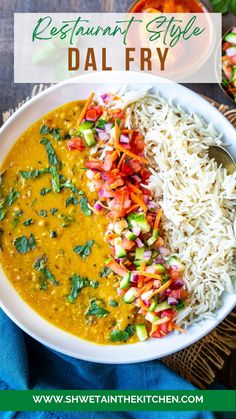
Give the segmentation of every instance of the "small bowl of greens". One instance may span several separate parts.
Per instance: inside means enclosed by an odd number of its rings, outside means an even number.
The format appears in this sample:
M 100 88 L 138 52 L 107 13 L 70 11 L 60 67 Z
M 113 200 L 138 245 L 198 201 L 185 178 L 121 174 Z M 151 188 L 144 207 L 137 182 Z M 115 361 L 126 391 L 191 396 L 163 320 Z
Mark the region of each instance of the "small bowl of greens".
M 224 92 L 228 98 L 236 104 L 236 27 L 233 27 L 227 32 L 223 38 L 222 43 L 222 79 L 221 86 Z

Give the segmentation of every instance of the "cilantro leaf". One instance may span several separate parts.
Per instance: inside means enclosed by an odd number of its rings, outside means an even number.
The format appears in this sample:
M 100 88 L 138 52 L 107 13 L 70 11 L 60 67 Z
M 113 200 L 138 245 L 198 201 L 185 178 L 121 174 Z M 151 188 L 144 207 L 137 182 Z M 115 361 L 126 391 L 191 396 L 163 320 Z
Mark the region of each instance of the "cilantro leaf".
M 102 300 L 95 299 L 91 299 L 93 300 L 90 300 L 90 305 L 86 313 L 87 316 L 96 316 L 102 318 L 107 316 L 110 312 L 104 308 L 103 309 L 104 304 Z
M 32 219 L 27 219 L 23 224 L 24 226 L 28 226 L 33 224 L 34 222 L 34 220 Z
M 112 271 L 111 271 L 109 267 L 105 266 L 104 267 L 99 273 L 99 277 L 108 277 Z
M 90 216 L 92 212 L 90 208 L 88 206 L 88 201 L 87 197 L 82 197 L 80 201 L 80 208 L 83 213 L 87 216 Z
M 71 225 L 75 220 L 73 216 L 74 215 L 67 214 L 69 215 L 63 215 L 62 213 L 61 217 L 63 220 L 62 227 L 67 227 Z
M 40 195 L 43 196 L 44 196 L 52 191 L 51 188 L 42 188 L 40 192 Z
M 62 190 L 66 188 L 69 188 L 74 194 L 79 192 L 77 188 L 72 182 L 69 178 L 68 180 L 67 180 L 63 183 L 61 184 L 61 188 Z
M 59 164 L 59 161 L 55 152 L 52 146 L 50 141 L 46 138 L 42 138 L 40 142 L 41 144 L 45 145 L 46 150 L 47 152 L 49 164 L 52 166 Z
M 34 237 L 31 233 L 30 236 L 27 238 L 26 236 L 22 236 L 15 239 L 14 241 L 14 245 L 19 254 L 24 254 L 36 248 L 36 242 Z
M 58 211 L 58 209 L 56 208 L 52 208 L 51 210 L 50 208 L 50 213 L 53 215 L 57 213 Z
M 109 338 L 109 340 L 113 342 L 126 341 L 134 334 L 135 330 L 135 326 L 133 325 L 129 325 L 123 330 L 116 329 L 111 332 Z
M 46 124 L 42 126 L 40 130 L 40 134 L 45 135 L 49 133 L 49 128 Z
M 13 204 L 16 199 L 20 196 L 20 193 L 19 192 L 14 190 L 15 189 L 12 189 L 9 194 L 6 200 L 6 206 L 9 207 Z
M 74 196 L 70 196 L 70 197 L 66 199 L 66 206 L 67 208 L 69 204 L 74 205 L 80 204 L 79 203 L 78 199 Z
M 96 126 L 96 128 L 98 128 L 104 130 L 105 129 L 106 121 L 102 119 L 98 119 Z
M 50 173 L 50 168 L 45 168 L 43 169 L 36 169 L 32 171 L 20 171 L 20 174 L 22 178 L 27 179 L 36 178 L 43 174 Z
M 47 211 L 45 210 L 40 210 L 40 216 L 45 217 L 49 216 L 47 215 Z
M 94 240 L 90 240 L 84 245 L 78 245 L 73 248 L 74 252 L 81 256 L 81 257 L 84 261 L 88 255 L 89 256 L 91 252 L 92 247 L 94 244 Z
M 80 293 L 82 289 L 83 288 L 89 286 L 89 281 L 87 277 L 82 277 L 76 274 L 73 274 L 70 280 L 72 284 L 71 291 L 68 297 L 69 302 L 74 302 Z
M 109 303 L 110 306 L 112 307 L 116 307 L 120 304 L 115 300 L 111 299 Z
M 47 263 L 47 257 L 45 254 L 36 259 L 36 260 L 33 265 L 33 268 L 43 274 L 43 282 L 44 286 L 42 287 L 41 285 L 41 289 L 46 289 L 45 286 L 46 283 L 47 285 L 47 279 L 51 281 L 53 285 L 58 286 L 60 285 L 46 265 Z M 41 278 L 42 280 L 42 277 Z
M 74 302 L 80 293 L 82 289 L 82 288 L 87 287 L 89 286 L 93 288 L 96 288 L 101 284 L 97 281 L 90 280 L 86 277 L 82 277 L 79 275 L 74 273 L 70 279 L 72 285 L 70 293 L 68 296 L 68 301 L 70 302 Z
M 52 177 L 52 182 L 53 190 L 58 193 L 60 192 L 61 188 L 60 183 L 60 179 L 58 171 L 56 167 L 54 166 L 53 165 L 50 169 L 50 170 Z
M 61 138 L 60 133 L 60 129 L 58 128 L 54 128 L 50 130 L 50 132 L 53 136 L 55 140 L 59 141 Z

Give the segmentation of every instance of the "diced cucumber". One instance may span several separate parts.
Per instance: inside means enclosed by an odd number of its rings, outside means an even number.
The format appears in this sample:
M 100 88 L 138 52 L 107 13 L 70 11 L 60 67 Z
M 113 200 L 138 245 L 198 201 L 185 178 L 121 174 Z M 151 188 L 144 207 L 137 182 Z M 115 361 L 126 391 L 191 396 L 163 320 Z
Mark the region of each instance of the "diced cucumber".
M 172 266 L 176 266 L 178 270 L 182 272 L 183 270 L 184 272 L 185 267 L 177 257 L 173 256 L 169 258 L 167 262 L 167 265 Z
M 171 308 L 171 305 L 168 304 L 167 301 L 165 301 L 159 304 L 157 304 L 157 305 L 154 311 L 156 312 L 154 313 L 157 313 L 163 310 L 165 310 Z
M 125 236 L 128 240 L 132 240 L 131 241 L 136 239 L 137 237 L 133 232 L 128 230 L 125 234 Z
M 147 240 L 147 244 L 150 246 L 155 243 L 158 238 L 159 233 L 158 230 L 159 229 L 155 229 L 154 228 L 152 237 Z
M 135 253 L 135 260 L 143 260 L 145 248 L 143 247 L 141 248 L 136 248 Z
M 164 266 L 165 265 L 160 264 L 156 264 L 155 267 L 156 272 L 162 274 L 166 272 L 166 270 Z
M 127 275 L 124 276 L 120 282 L 120 288 L 123 289 L 128 288 L 130 286 L 131 282 L 131 272 L 128 272 Z
M 135 266 L 140 267 L 143 261 L 141 260 L 134 260 L 133 263 Z M 150 260 L 148 261 L 144 261 L 146 262 L 146 266 L 150 266 L 151 263 Z
M 152 229 L 147 221 L 145 214 L 143 213 L 135 214 L 137 213 L 131 213 L 130 215 L 129 213 L 128 220 L 131 225 L 132 225 L 131 221 L 135 221 L 136 225 L 141 228 L 142 233 L 147 233 Z
M 148 312 L 145 317 L 145 319 L 152 323 L 153 323 L 158 320 L 160 319 L 160 317 L 152 314 L 151 312 Z
M 117 258 L 122 258 L 126 256 L 127 254 L 126 250 L 120 245 L 115 245 L 115 254 Z
M 78 131 L 81 132 L 85 130 L 90 129 L 94 126 L 94 122 L 90 121 L 85 121 L 78 127 Z
M 230 42 L 228 43 L 236 44 L 236 33 L 229 33 L 225 36 L 224 40 L 225 38 L 225 41 Z
M 136 298 L 137 288 L 135 287 L 131 287 L 125 294 L 122 299 L 125 303 L 129 303 L 128 304 L 133 302 Z
M 152 301 L 152 302 L 148 310 L 149 312 L 153 312 L 157 306 L 157 301 L 154 297 Z
M 141 341 L 145 341 L 148 337 L 147 328 L 146 330 L 146 325 L 144 324 L 136 324 L 136 332 L 139 340 Z
M 87 147 L 91 147 L 95 145 L 96 143 L 96 141 L 92 130 L 90 129 L 85 129 L 84 131 L 83 129 L 83 134 L 87 145 L 89 146 Z

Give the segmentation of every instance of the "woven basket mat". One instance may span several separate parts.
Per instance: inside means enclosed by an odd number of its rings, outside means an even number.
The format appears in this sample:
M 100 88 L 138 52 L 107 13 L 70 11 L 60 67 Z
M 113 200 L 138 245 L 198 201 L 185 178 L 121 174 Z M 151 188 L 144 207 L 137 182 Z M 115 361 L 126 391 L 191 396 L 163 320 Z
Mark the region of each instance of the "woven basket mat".
M 168 357 L 162 358 L 162 362 L 196 386 L 202 389 L 213 383 L 218 373 L 222 368 L 227 358 L 236 347 L 236 307 L 213 331 L 194 344 Z M 207 97 L 205 97 L 211 104 L 224 114 L 236 129 L 236 109 L 231 109 L 226 105 L 221 105 L 215 101 Z M 49 86 L 41 85 L 35 85 L 32 91 L 32 96 L 34 96 L 47 88 Z M 15 110 L 11 109 L 3 113 L 3 121 L 5 122 L 14 111 Z M 22 105 L 21 102 L 18 107 Z

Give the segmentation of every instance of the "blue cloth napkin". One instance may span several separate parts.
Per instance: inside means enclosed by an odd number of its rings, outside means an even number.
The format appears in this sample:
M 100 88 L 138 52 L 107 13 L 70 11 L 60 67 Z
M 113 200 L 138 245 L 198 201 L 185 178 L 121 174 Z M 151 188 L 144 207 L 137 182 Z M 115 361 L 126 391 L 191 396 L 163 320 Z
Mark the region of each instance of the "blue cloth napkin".
M 35 389 L 129 389 L 155 390 L 160 389 L 192 390 L 196 388 L 170 370 L 160 362 L 156 361 L 127 365 L 105 365 L 82 361 L 63 355 L 44 346 L 33 339 L 23 332 L 0 310 L 0 352 L 1 356 L 0 371 L 0 389 L 16 389 L 20 390 Z M 37 419 L 44 418 L 89 418 L 93 419 L 107 418 L 111 419 L 124 418 L 163 418 L 167 419 L 171 418 L 210 419 L 214 417 L 212 413 L 198 412 L 136 412 L 100 413 L 96 412 L 80 413 L 46 413 L 40 412 L 32 413 L 21 412 L 17 413 L 10 412 L 6 413 L 0 413 L 0 417 L 5 419 L 33 417 Z

